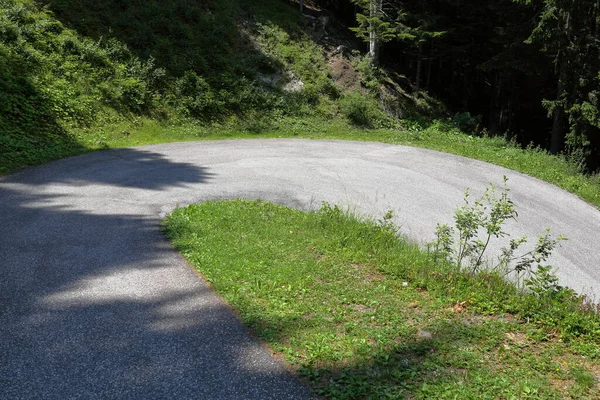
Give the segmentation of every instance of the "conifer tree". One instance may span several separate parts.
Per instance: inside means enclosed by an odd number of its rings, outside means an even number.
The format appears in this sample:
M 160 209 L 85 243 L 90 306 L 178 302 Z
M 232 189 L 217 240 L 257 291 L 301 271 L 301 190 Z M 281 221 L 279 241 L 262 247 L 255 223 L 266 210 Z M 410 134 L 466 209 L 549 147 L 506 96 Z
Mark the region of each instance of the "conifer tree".
M 554 64 L 557 79 L 556 96 L 552 99 L 545 100 L 544 104 L 553 118 L 553 124 L 551 140 L 551 151 L 556 153 L 562 150 L 565 143 L 572 148 L 580 148 L 589 145 L 592 135 L 598 135 L 600 128 L 599 100 L 600 92 L 600 71 L 599 0 L 527 0 L 526 3 L 536 6 L 540 9 L 539 18 L 528 41 L 530 43 L 538 43 Z
M 353 29 L 356 33 L 358 37 L 368 42 L 369 46 L 369 56 L 373 65 L 378 64 L 379 54 L 379 48 L 382 43 L 391 40 L 395 37 L 395 31 L 389 17 L 383 11 L 383 0 L 352 0 L 352 2 L 362 9 L 364 13 L 357 13 L 356 17 L 359 26 Z

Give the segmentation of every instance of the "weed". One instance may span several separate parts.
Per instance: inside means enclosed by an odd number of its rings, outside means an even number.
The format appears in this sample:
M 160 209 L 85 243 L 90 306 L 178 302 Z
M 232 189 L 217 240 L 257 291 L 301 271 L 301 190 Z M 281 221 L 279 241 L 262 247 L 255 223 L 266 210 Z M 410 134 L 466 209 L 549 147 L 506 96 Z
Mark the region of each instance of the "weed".
M 504 224 L 510 219 L 516 220 L 518 215 L 514 204 L 508 195 L 507 178 L 504 176 L 504 186 L 499 194 L 493 184 L 488 187 L 481 198 L 471 203 L 469 189 L 464 194 L 465 205 L 455 211 L 455 226 L 438 225 L 436 229 L 436 239 L 430 246 L 435 261 L 442 260 L 454 265 L 460 270 L 465 270 L 470 274 L 476 274 L 484 271 L 496 271 L 505 276 L 512 274 L 517 283 L 521 282 L 534 293 L 545 295 L 563 290 L 558 284 L 558 278 L 551 273 L 552 266 L 543 265 L 559 242 L 566 239 L 561 235 L 552 239 L 549 230 L 540 236 L 533 249 L 520 255 L 515 255 L 521 246 L 527 242 L 526 236 L 509 240 L 507 246 L 503 247 L 497 263 L 490 264 L 486 254 L 492 239 L 506 238 L 508 234 L 504 231 Z

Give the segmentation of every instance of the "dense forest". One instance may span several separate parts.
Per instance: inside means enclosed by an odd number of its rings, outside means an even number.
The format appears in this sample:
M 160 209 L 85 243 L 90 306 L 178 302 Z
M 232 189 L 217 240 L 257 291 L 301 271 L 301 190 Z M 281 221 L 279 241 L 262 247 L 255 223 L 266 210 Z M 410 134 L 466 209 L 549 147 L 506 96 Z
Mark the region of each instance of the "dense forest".
M 478 123 L 477 130 L 513 137 L 523 145 L 534 144 L 556 153 L 565 152 L 573 159 L 593 169 L 598 168 L 600 156 L 600 118 L 598 98 L 600 91 L 600 21 L 599 0 L 318 0 L 318 4 L 334 13 L 371 45 L 377 41 L 371 55 L 384 67 L 404 74 L 411 79 L 415 90 L 424 89 L 443 99 L 455 111 L 468 111 Z

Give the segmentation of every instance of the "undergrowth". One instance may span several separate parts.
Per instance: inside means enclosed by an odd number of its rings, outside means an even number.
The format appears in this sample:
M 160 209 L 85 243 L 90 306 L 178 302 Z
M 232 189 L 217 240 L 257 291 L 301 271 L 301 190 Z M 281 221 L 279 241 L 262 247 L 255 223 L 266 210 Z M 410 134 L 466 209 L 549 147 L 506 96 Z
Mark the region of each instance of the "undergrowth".
M 201 1 L 192 4 L 184 0 L 132 2 L 114 0 L 86 3 L 69 0 L 0 0 L 0 173 L 84 151 L 90 148 L 77 137 L 113 125 L 144 118 L 168 125 L 230 123 L 235 120 L 240 125 L 253 126 L 257 115 L 272 118 L 285 115 L 315 114 L 313 109 L 321 104 L 330 115 L 337 106 L 333 100 L 340 94 L 328 75 L 328 70 L 322 51 L 303 30 L 303 20 L 289 4 L 271 0 L 259 7 L 249 0 Z M 296 76 L 302 81 L 295 90 L 287 90 L 285 85 Z

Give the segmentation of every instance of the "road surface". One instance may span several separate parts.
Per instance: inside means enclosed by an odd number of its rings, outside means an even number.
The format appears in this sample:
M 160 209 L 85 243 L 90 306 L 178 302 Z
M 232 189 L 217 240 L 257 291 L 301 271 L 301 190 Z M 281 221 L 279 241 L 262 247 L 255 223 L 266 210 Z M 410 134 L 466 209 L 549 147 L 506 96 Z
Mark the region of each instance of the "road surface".
M 212 293 L 159 232 L 162 218 L 176 207 L 214 199 L 235 198 L 262 199 L 302 209 L 319 207 L 322 201 L 345 206 L 363 215 L 377 217 L 392 209 L 402 233 L 423 244 L 432 239 L 437 222 L 452 222 L 453 211 L 461 205 L 465 188 L 481 193 L 490 182 L 500 185 L 506 175 L 520 218 L 507 226 L 512 235 L 535 237 L 547 228 L 568 237 L 551 259 L 563 284 L 600 299 L 600 212 L 577 197 L 539 180 L 486 163 L 423 149 L 374 143 L 277 139 L 166 144 L 99 152 L 60 160 L 0 178 L 0 325 L 0 397 L 4 399 L 55 398 L 96 398 L 305 399 L 311 395 L 260 343 L 250 337 L 226 305 Z

